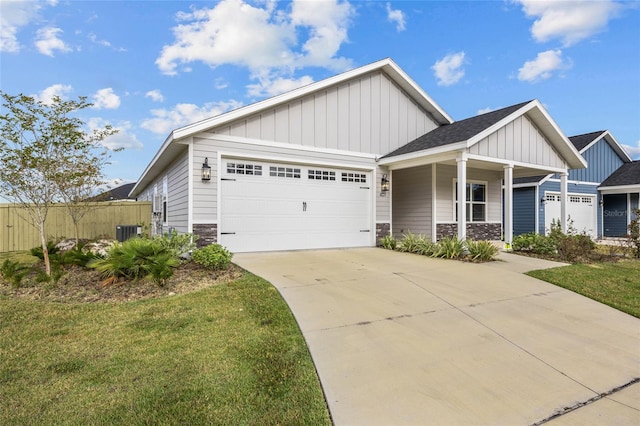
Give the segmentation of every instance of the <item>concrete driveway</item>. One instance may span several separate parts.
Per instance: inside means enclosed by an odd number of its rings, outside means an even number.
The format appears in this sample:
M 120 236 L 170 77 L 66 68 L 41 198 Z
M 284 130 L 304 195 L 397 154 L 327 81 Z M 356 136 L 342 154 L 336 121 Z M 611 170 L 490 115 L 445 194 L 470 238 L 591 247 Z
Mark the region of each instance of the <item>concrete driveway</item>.
M 504 261 L 479 264 L 434 259 L 373 248 L 358 249 L 236 254 L 233 262 L 273 283 L 291 308 L 308 343 L 335 425 L 451 425 L 484 424 L 489 425 L 640 424 L 640 320 L 561 288 L 524 276 L 521 271 L 555 266 L 550 262 L 502 254 Z

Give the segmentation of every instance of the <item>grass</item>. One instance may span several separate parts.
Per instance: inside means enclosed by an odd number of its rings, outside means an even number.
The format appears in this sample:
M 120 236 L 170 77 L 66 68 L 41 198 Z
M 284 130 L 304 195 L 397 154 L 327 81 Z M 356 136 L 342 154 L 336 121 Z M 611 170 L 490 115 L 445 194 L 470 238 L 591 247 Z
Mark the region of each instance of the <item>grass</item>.
M 610 306 L 634 316 L 640 318 L 640 260 L 624 260 L 617 262 L 610 262 L 587 264 L 577 264 L 545 270 L 531 271 L 528 275 L 551 283 L 575 292 Z
M 0 424 L 145 424 L 254 424 L 331 424 L 318 379 L 304 340 L 288 308 L 272 285 L 260 278 L 247 273 L 241 279 L 188 294 L 127 303 L 68 304 L 30 301 L 0 296 Z

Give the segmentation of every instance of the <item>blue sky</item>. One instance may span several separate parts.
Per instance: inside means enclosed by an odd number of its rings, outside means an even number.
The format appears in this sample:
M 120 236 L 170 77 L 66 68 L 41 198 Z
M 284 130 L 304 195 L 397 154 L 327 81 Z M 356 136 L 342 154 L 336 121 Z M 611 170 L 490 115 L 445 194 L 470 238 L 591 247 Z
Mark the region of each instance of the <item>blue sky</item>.
M 84 95 L 95 105 L 81 115 L 90 128 L 110 123 L 121 131 L 103 143 L 110 148 L 125 147 L 113 155 L 105 174 L 114 181 L 136 181 L 171 130 L 386 57 L 392 58 L 456 121 L 537 97 L 568 136 L 608 129 L 635 159 L 640 159 L 640 6 L 639 2 L 518 0 L 512 1 L 297 1 L 289 2 L 228 0 L 218 1 L 0 1 L 0 89 L 10 94 L 26 93 L 46 102 L 55 94 L 71 100 Z

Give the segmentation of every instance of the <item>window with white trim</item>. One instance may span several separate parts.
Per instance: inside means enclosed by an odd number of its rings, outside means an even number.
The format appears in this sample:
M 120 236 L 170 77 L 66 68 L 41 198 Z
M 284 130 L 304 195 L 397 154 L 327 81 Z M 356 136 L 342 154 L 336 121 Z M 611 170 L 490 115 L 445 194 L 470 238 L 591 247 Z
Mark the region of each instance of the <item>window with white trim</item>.
M 466 188 L 466 220 L 469 222 L 485 222 L 487 219 L 487 182 L 477 181 L 467 181 Z M 458 219 L 458 203 L 457 180 L 454 180 L 453 190 L 454 190 L 455 218 L 456 222 Z
M 270 176 L 275 177 L 293 178 L 298 179 L 301 177 L 301 168 L 284 167 L 274 166 L 270 166 Z
M 162 223 L 166 225 L 168 222 L 168 177 L 164 175 L 163 180 L 162 205 Z
M 308 179 L 311 180 L 315 180 L 334 181 L 336 180 L 336 176 L 335 171 L 319 170 L 315 170 L 309 169 L 308 172 Z
M 366 183 L 366 174 L 358 173 L 346 172 L 342 172 L 341 174 L 341 178 L 342 182 L 351 182 L 362 183 Z
M 244 163 L 231 162 L 227 162 L 227 173 L 230 174 L 249 175 L 262 176 L 262 166 L 260 165 Z

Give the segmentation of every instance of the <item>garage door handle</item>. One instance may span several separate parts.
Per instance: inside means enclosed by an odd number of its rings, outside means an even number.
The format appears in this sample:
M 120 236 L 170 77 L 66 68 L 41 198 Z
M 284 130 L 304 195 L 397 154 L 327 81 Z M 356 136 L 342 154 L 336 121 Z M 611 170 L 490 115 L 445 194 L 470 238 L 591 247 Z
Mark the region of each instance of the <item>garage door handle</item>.
M 302 203 L 303 211 L 304 212 L 308 211 L 307 210 L 307 205 L 306 201 Z
M 221 232 L 221 235 L 234 235 L 237 233 L 233 232 Z
M 360 230 L 360 232 L 370 232 L 370 230 L 366 229 L 368 230 Z

